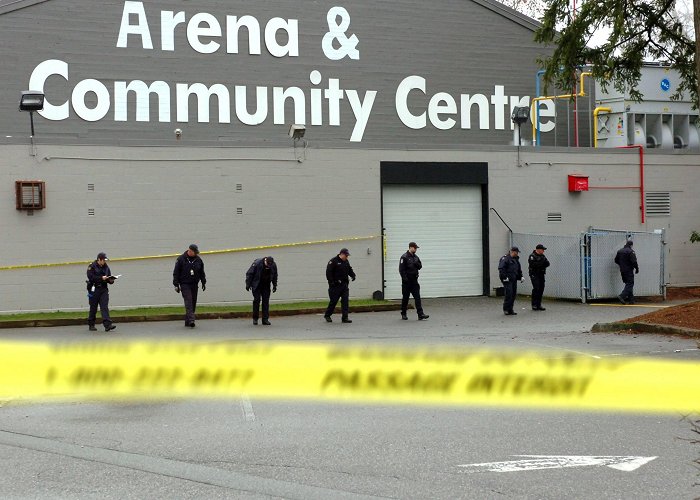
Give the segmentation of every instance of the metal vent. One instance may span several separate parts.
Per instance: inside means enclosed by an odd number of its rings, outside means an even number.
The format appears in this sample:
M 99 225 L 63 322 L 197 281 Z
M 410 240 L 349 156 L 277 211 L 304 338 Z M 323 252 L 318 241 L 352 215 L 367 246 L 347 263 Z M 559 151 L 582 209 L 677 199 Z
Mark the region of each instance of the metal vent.
M 243 208 L 240 207 L 236 209 L 237 216 L 238 215 L 242 215 L 243 213 Z
M 645 195 L 645 211 L 647 216 L 652 217 L 667 217 L 671 215 L 671 198 L 669 192 L 647 192 Z
M 45 182 L 41 181 L 16 181 L 15 185 L 16 191 L 16 210 L 33 210 L 45 208 Z
M 95 209 L 93 208 L 89 208 L 88 211 L 88 216 L 94 216 L 95 214 Z
M 95 189 L 95 185 L 93 183 L 89 183 L 87 186 L 88 191 L 94 191 Z
M 236 184 L 236 191 L 242 191 L 243 189 L 243 185 L 241 184 Z
M 560 213 L 555 213 L 551 212 L 547 214 L 547 222 L 561 222 L 562 220 L 562 214 Z

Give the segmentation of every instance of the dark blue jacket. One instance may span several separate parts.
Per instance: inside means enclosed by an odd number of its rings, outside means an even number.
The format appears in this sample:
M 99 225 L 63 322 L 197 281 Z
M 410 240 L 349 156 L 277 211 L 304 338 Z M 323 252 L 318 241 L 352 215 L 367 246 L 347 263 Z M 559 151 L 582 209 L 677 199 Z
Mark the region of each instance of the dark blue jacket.
M 97 288 L 107 288 L 109 284 L 113 283 L 113 280 L 111 283 L 107 280 L 102 279 L 103 276 L 111 276 L 111 272 L 109 267 L 106 263 L 102 267 L 98 265 L 97 261 L 93 261 L 92 263 L 88 265 L 87 272 L 88 289 L 94 286 Z
M 354 280 L 356 276 L 348 260 L 343 261 L 338 255 L 329 261 L 326 270 L 326 275 L 329 286 L 335 286 L 341 284 L 345 284 L 349 283 L 349 276 Z
M 403 281 L 407 281 L 410 279 L 417 279 L 419 275 L 419 271 L 422 267 L 422 264 L 418 256 L 414 253 L 408 251 L 400 258 L 399 272 Z
M 615 263 L 619 265 L 621 273 L 626 274 L 630 273 L 634 270 L 639 273 L 639 267 L 637 261 L 636 255 L 633 249 L 628 245 L 627 245 L 618 251 L 614 260 Z
M 258 258 L 260 259 L 255 259 L 246 274 L 246 287 L 255 290 L 260 286 L 265 268 L 264 262 L 264 258 Z M 272 262 L 269 267 L 270 277 L 270 282 L 276 289 L 278 278 L 278 270 L 275 262 Z
M 198 284 L 201 279 L 202 285 L 206 285 L 206 278 L 203 261 L 198 255 L 191 257 L 185 252 L 177 258 L 173 273 L 173 285 L 177 286 L 181 284 Z
M 534 251 L 528 258 L 529 275 L 542 275 L 546 274 L 546 268 L 550 266 L 550 264 L 547 258 L 544 254 L 540 255 Z
M 522 272 L 519 257 L 512 257 L 509 253 L 500 258 L 498 269 L 499 271 L 499 278 L 502 282 L 507 278 L 511 281 L 522 279 Z

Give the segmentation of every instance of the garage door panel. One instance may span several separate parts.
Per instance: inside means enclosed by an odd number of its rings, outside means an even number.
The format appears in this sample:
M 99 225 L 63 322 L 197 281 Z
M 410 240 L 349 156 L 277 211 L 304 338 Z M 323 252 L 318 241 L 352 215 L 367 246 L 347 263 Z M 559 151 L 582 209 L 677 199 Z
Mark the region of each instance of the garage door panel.
M 385 265 L 385 297 L 398 299 L 401 295 L 401 282 L 398 270 L 400 256 L 407 251 L 408 241 L 416 241 L 421 247 L 418 252 L 423 264 L 420 280 L 422 297 L 435 297 L 481 295 L 483 291 L 482 205 L 480 185 L 439 186 L 389 185 L 383 188 L 383 213 L 387 253 Z

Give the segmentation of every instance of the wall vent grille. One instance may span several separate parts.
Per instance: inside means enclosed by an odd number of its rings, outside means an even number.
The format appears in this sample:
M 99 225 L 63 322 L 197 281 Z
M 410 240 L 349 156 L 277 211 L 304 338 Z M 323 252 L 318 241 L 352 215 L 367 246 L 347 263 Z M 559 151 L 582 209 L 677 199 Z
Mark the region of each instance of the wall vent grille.
M 669 192 L 647 192 L 645 195 L 645 212 L 648 217 L 667 217 L 671 215 L 671 197 Z
M 242 215 L 243 213 L 243 208 L 240 207 L 236 209 L 236 214 L 238 215 Z
M 88 211 L 88 216 L 94 216 L 95 214 L 95 209 L 93 208 L 89 208 Z
M 95 184 L 91 183 L 90 182 L 87 186 L 88 191 L 94 191 L 95 189 Z
M 551 212 L 547 214 L 547 222 L 562 222 L 562 215 L 560 212 L 554 213 L 555 212 Z

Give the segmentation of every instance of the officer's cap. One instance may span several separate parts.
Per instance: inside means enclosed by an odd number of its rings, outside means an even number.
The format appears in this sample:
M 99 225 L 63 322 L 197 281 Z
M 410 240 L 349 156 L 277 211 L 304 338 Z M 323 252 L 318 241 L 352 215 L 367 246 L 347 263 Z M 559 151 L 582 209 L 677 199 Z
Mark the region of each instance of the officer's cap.
M 510 250 L 516 252 L 520 252 L 519 248 L 516 246 L 512 246 Z
M 348 249 L 346 248 L 342 248 L 339 253 L 340 254 L 344 254 L 348 256 L 350 256 L 350 253 Z
M 108 260 L 106 253 L 102 252 L 99 252 L 97 256 L 97 260 Z
M 412 247 L 417 249 L 420 248 L 415 242 L 410 242 L 408 246 L 409 246 L 410 249 Z
M 536 247 L 536 249 L 546 250 L 547 248 L 542 244 L 538 244 Z
M 194 244 L 190 244 L 188 248 L 194 252 L 195 254 L 199 254 L 199 250 L 197 245 L 193 243 Z
M 272 256 L 269 256 L 265 257 L 265 258 L 268 264 L 273 264 L 274 262 L 274 260 Z
M 631 247 L 632 245 L 633 247 L 633 241 L 631 240 L 627 240 L 626 245 L 627 246 Z

